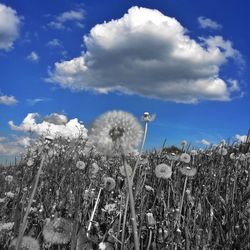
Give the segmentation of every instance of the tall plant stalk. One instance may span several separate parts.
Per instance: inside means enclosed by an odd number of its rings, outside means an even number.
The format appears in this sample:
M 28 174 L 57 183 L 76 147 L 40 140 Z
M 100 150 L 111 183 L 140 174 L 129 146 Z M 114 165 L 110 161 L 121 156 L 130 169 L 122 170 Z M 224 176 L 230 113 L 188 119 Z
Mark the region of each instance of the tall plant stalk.
M 45 155 L 43 155 L 42 158 L 37 174 L 33 188 L 26 210 L 23 220 L 22 224 L 21 225 L 18 237 L 15 249 L 18 250 L 20 249 L 21 244 L 24 233 L 27 225 L 27 221 L 31 206 L 36 192 L 39 180 L 44 163 L 45 159 Z

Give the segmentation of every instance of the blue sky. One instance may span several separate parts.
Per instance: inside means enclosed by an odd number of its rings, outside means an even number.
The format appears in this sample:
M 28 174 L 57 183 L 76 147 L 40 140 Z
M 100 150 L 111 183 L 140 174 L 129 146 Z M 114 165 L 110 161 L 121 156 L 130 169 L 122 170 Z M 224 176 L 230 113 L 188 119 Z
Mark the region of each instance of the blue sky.
M 250 126 L 249 109 L 250 105 L 249 86 L 250 33 L 248 26 L 250 17 L 248 11 L 250 4 L 246 1 L 239 2 L 222 0 L 218 1 L 213 0 L 205 1 L 192 0 L 166 1 L 159 0 L 133 1 L 110 0 L 74 1 L 70 0 L 44 1 L 11 1 L 0 1 L 0 157 L 2 161 L 16 154 L 21 148 L 29 143 L 27 129 L 23 121 L 28 114 L 37 113 L 34 126 L 38 128 L 42 123 L 44 118 L 65 116 L 69 121 L 77 117 L 87 128 L 96 117 L 106 111 L 115 109 L 128 111 L 139 117 L 146 111 L 156 114 L 156 120 L 150 124 L 146 148 L 159 147 L 167 138 L 167 145 L 177 144 L 185 138 L 196 148 L 207 142 L 215 143 L 225 138 L 235 139 L 235 135 L 246 135 Z

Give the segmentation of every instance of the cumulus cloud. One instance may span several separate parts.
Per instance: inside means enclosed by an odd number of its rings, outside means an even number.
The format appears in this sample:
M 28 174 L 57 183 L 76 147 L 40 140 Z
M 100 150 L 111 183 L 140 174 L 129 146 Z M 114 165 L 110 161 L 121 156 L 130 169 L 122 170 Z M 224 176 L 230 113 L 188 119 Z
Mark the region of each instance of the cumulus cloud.
M 117 91 L 129 94 L 136 94 L 148 97 L 185 103 L 195 103 L 201 99 L 212 100 L 229 101 L 232 93 L 227 83 L 219 77 L 220 66 L 227 62 L 229 58 L 236 58 L 240 53 L 233 48 L 231 41 L 225 41 L 221 36 L 202 38 L 199 42 L 192 39 L 186 34 L 186 29 L 174 18 L 169 17 L 156 10 L 136 7 L 132 7 L 122 18 L 94 26 L 88 35 L 84 36 L 84 44 L 86 51 L 80 56 L 67 61 L 56 62 L 53 69 L 49 71 L 49 77 L 47 81 L 60 84 L 64 88 L 69 88 L 73 90 L 92 90 L 102 93 Z
M 39 59 L 39 57 L 37 53 L 33 51 L 27 56 L 27 58 L 28 60 L 33 62 L 37 62 Z
M 214 21 L 209 18 L 208 18 L 201 16 L 199 17 L 198 18 L 198 22 L 201 28 L 206 29 L 206 28 L 213 29 L 221 29 L 222 27 L 223 26 L 218 23 Z
M 0 3 L 0 49 L 7 50 L 13 48 L 14 41 L 18 38 L 21 21 L 21 18 L 17 16 L 17 14 L 15 10 L 10 7 Z
M 61 30 L 66 28 L 65 24 L 68 22 L 69 22 L 77 24 L 75 25 L 82 28 L 83 26 L 82 21 L 83 21 L 85 17 L 84 11 L 83 9 L 79 9 L 77 10 L 69 10 L 71 11 L 64 12 L 59 15 L 52 21 L 48 23 L 48 26 L 52 28 Z
M 13 105 L 17 103 L 18 102 L 14 96 L 0 95 L 0 104 L 9 105 Z
M 39 117 L 39 113 L 29 113 L 24 119 L 22 122 L 19 126 L 15 125 L 13 121 L 9 121 L 9 125 L 12 130 L 27 132 L 31 131 L 37 134 L 38 135 L 44 135 L 59 136 L 69 138 L 73 138 L 78 137 L 81 133 L 81 135 L 86 137 L 87 135 L 87 130 L 81 122 L 79 122 L 77 118 L 69 120 L 68 120 L 66 116 L 54 113 L 45 117 L 41 122 L 37 121 Z
M 247 135 L 241 135 L 237 134 L 236 133 L 235 138 L 239 143 L 243 143 L 247 142 Z

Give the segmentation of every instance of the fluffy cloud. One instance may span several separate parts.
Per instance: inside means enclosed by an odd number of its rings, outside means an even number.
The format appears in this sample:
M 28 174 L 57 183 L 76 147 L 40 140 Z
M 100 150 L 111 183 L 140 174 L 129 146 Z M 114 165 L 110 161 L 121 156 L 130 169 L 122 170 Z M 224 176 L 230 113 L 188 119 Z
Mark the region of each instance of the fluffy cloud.
M 39 135 L 43 135 L 60 136 L 68 138 L 71 138 L 78 137 L 80 134 L 86 137 L 87 135 L 87 129 L 79 122 L 77 118 L 69 120 L 69 122 L 66 116 L 54 113 L 50 115 L 45 117 L 43 121 L 39 122 L 37 122 L 37 118 L 39 117 L 38 113 L 29 113 L 24 119 L 22 123 L 19 126 L 15 125 L 13 121 L 9 121 L 9 125 L 12 130 L 27 132 L 31 131 Z
M 33 99 L 26 99 L 27 104 L 31 106 L 33 106 L 37 104 L 43 102 L 47 102 L 51 100 L 48 98 L 35 98 Z
M 16 11 L 13 9 L 7 6 L 0 3 L 0 49 L 8 50 L 12 48 L 14 42 L 17 38 L 19 34 L 19 30 L 21 21 L 20 17 L 18 17 Z
M 69 88 L 73 90 L 93 90 L 102 93 L 107 93 L 111 91 L 119 91 L 128 94 L 136 94 L 148 97 L 185 103 L 194 103 L 202 99 L 226 101 L 230 100 L 231 90 L 226 82 L 219 77 L 220 66 L 228 61 L 228 59 L 237 57 L 240 53 L 233 48 L 230 41 L 226 41 L 219 36 L 203 38 L 198 42 L 192 39 L 186 34 L 186 30 L 176 19 L 163 15 L 160 11 L 144 8 L 132 7 L 122 18 L 97 25 L 91 29 L 90 34 L 84 36 L 84 44 L 86 51 L 80 56 L 68 61 L 56 62 L 53 70 L 49 72 L 48 82 L 58 83 L 64 88 Z
M 13 105 L 17 103 L 18 102 L 14 96 L 0 95 L 0 104 L 9 105 Z
M 39 59 L 39 57 L 37 53 L 33 51 L 27 56 L 27 59 L 33 62 L 37 62 Z
M 239 143 L 242 143 L 247 142 L 247 135 L 241 135 L 237 134 L 236 133 L 235 138 Z
M 52 21 L 48 23 L 48 26 L 55 29 L 64 29 L 66 28 L 65 23 L 69 22 L 73 22 L 74 23 L 78 26 L 82 28 L 83 26 L 82 22 L 84 19 L 85 18 L 84 11 L 83 9 L 79 9 L 77 10 L 73 10 L 65 12 L 62 13 L 58 16 Z
M 198 18 L 198 22 L 200 26 L 200 27 L 205 29 L 207 28 L 214 29 L 218 29 L 222 28 L 222 25 L 221 25 L 214 21 L 208 18 L 201 16 L 199 17 Z

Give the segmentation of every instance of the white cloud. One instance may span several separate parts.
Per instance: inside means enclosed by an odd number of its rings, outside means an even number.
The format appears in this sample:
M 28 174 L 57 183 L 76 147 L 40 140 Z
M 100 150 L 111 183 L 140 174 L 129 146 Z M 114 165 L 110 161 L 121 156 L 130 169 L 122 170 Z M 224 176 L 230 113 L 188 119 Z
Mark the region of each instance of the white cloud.
M 0 104 L 9 105 L 13 105 L 17 103 L 18 102 L 14 96 L 0 95 Z
M 247 135 L 241 135 L 237 134 L 236 133 L 235 138 L 239 143 L 242 143 L 247 142 Z
M 80 133 L 84 136 L 87 136 L 87 130 L 81 122 L 79 122 L 77 118 L 68 121 L 66 116 L 54 113 L 44 118 L 46 119 L 40 122 L 37 122 L 37 118 L 39 117 L 38 113 L 29 113 L 24 119 L 22 123 L 19 126 L 15 125 L 13 121 L 9 121 L 9 125 L 12 130 L 27 132 L 31 131 L 39 135 L 43 135 L 60 136 L 69 138 L 78 137 Z
M 164 15 L 158 11 L 144 8 L 132 7 L 122 18 L 99 24 L 92 28 L 89 35 L 84 36 L 84 44 L 86 51 L 80 56 L 71 60 L 55 63 L 53 70 L 49 72 L 48 81 L 60 84 L 64 88 L 69 88 L 73 90 L 93 90 L 102 93 L 107 93 L 111 91 L 119 91 L 128 94 L 133 94 L 184 103 L 194 103 L 202 99 L 226 101 L 230 100 L 231 91 L 227 83 L 219 77 L 220 66 L 228 61 L 228 59 L 237 57 L 240 53 L 233 48 L 231 41 L 225 41 L 221 36 L 203 38 L 198 42 L 192 39 L 186 34 L 186 30 L 176 19 Z
M 212 143 L 205 139 L 201 139 L 203 140 L 199 141 L 200 144 L 205 145 L 207 146 L 211 144 Z
M 46 102 L 50 100 L 49 98 L 35 98 L 33 99 L 28 99 L 26 100 L 28 104 L 28 105 L 33 106 L 37 104 L 37 103 Z
M 18 38 L 21 21 L 21 18 L 17 16 L 17 14 L 15 10 L 5 5 L 0 3 L 0 49 L 8 50 L 12 48 L 13 48 L 14 41 Z
M 37 53 L 33 51 L 27 56 L 27 59 L 33 62 L 37 62 L 39 59 L 39 57 Z
M 79 9 L 77 10 L 73 10 L 65 12 L 62 13 L 58 16 L 52 21 L 48 23 L 48 26 L 55 29 L 61 29 L 61 30 L 66 28 L 65 23 L 69 22 L 73 23 L 77 24 L 75 25 L 81 28 L 83 27 L 82 21 L 83 21 L 85 17 L 84 11 L 83 9 Z
M 221 29 L 222 27 L 223 26 L 214 21 L 208 18 L 201 16 L 199 17 L 198 18 L 198 22 L 201 27 L 202 28 L 207 29 L 205 28 L 216 29 L 214 30 L 218 29 Z
M 63 47 L 61 41 L 58 39 L 53 39 L 51 40 L 47 43 L 48 48 L 49 47 L 51 48 L 60 47 L 58 48 Z

